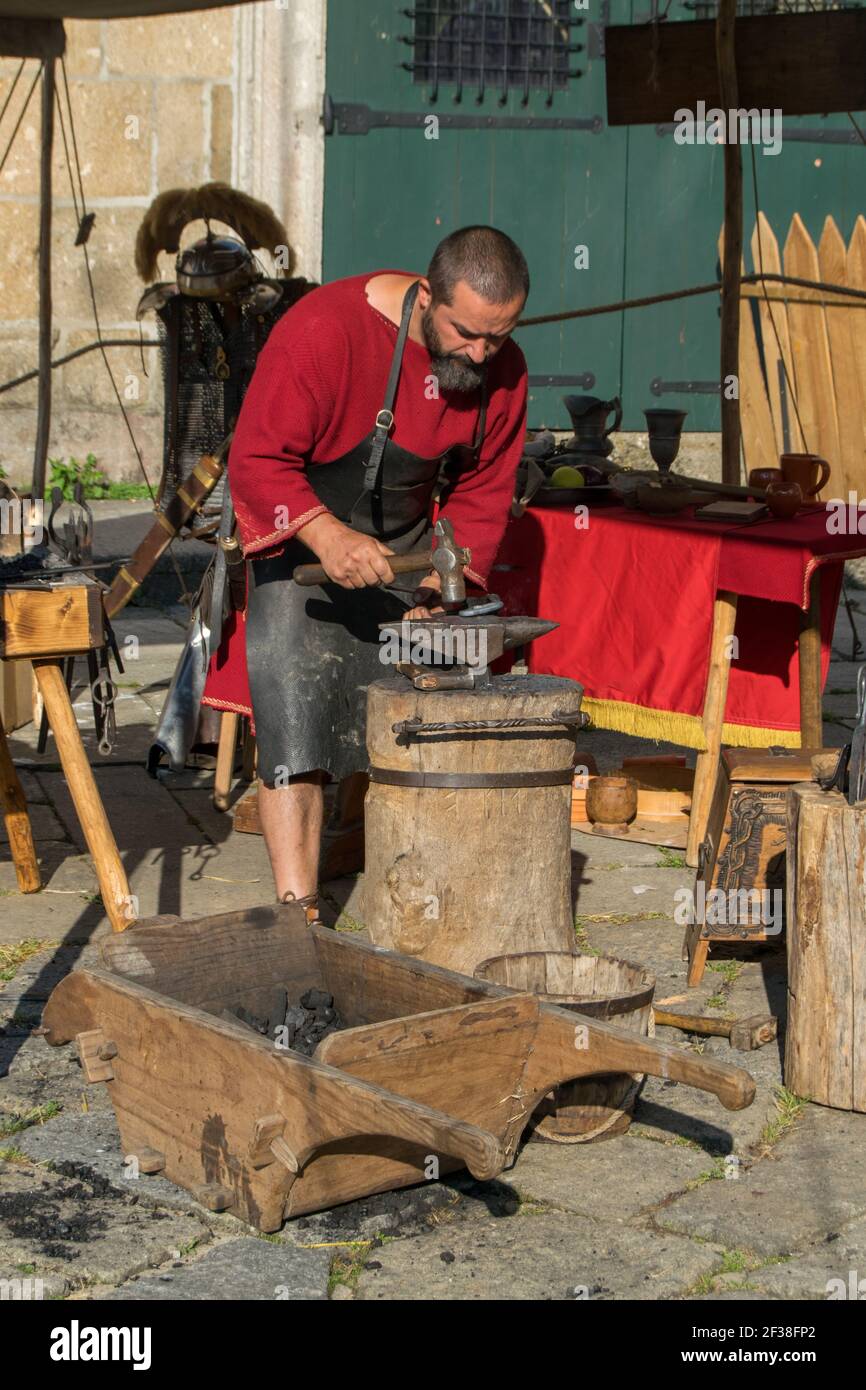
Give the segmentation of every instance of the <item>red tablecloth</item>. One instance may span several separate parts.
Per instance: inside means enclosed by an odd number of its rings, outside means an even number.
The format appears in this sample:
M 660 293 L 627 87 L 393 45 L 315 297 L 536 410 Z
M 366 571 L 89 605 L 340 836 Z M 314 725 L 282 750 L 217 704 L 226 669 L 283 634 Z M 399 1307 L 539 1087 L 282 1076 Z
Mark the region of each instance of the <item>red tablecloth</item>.
M 490 585 L 505 598 L 508 610 L 559 620 L 560 629 L 529 647 L 529 670 L 579 679 L 585 688 L 585 707 L 600 726 L 699 748 L 705 746 L 700 719 L 708 671 L 715 594 L 724 590 L 740 595 L 723 738 L 734 745 L 795 744 L 799 743 L 799 674 L 796 648 L 801 609 L 808 607 L 809 582 L 814 569 L 821 565 L 822 675 L 825 681 L 845 559 L 866 553 L 863 537 L 828 535 L 825 507 L 813 506 L 788 523 L 772 519 L 759 524 L 711 524 L 695 519 L 691 510 L 676 518 L 655 518 L 619 506 L 594 509 L 582 517 L 564 509 L 532 509 L 508 528 Z
M 569 509 L 536 508 L 510 523 L 490 582 L 512 611 L 558 620 L 560 628 L 528 648 L 530 671 L 571 677 L 585 685 L 585 707 L 600 726 L 699 748 L 704 746 L 701 716 L 709 663 L 714 597 L 720 589 L 740 595 L 723 738 L 734 745 L 799 744 L 799 703 L 797 640 L 801 609 L 808 606 L 809 579 L 816 566 L 821 566 L 822 672 L 825 679 L 845 559 L 866 553 L 863 537 L 828 535 L 826 510 L 816 505 L 789 522 L 773 520 L 754 525 L 718 525 L 695 520 L 691 512 L 675 518 L 654 518 L 619 506 L 591 509 L 584 527 Z M 218 709 L 250 713 L 243 616 L 229 623 L 219 654 L 211 662 L 204 702 Z

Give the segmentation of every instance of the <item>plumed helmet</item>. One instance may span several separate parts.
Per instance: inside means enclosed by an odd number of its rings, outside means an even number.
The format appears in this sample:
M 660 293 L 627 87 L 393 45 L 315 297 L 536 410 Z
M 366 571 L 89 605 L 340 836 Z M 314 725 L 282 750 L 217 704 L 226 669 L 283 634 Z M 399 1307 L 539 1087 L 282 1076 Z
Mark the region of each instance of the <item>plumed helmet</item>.
M 177 285 L 180 292 L 188 296 L 201 299 L 224 300 L 249 287 L 262 278 L 262 272 L 249 248 L 237 239 L 227 236 L 217 236 L 210 233 L 179 253 L 176 260 Z

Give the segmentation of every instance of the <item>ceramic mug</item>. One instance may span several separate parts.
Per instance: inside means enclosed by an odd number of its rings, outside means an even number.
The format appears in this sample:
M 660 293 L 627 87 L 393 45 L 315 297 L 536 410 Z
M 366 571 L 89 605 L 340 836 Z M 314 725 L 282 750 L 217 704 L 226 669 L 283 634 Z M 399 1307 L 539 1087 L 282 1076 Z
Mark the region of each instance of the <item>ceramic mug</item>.
M 750 471 L 748 477 L 748 488 L 763 491 L 772 483 L 784 481 L 784 475 L 781 468 L 768 467 L 766 468 L 755 468 Z
M 780 458 L 781 470 L 786 481 L 798 484 L 806 498 L 814 497 L 824 488 L 830 476 L 830 466 L 825 460 L 816 455 L 808 453 L 784 453 Z
M 782 519 L 789 519 L 796 515 L 804 500 L 802 488 L 795 481 L 784 480 L 770 483 L 766 490 L 765 501 L 773 516 Z

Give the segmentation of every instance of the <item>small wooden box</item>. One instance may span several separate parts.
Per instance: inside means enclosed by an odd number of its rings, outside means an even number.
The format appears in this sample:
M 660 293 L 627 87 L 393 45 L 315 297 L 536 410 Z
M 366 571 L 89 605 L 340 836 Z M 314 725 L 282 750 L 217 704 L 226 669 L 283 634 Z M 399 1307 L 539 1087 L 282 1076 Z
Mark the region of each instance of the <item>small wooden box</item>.
M 103 617 L 101 589 L 93 583 L 75 583 L 42 590 L 30 589 L 10 589 L 0 595 L 0 659 L 23 657 L 32 658 L 72 655 L 100 647 L 103 642 Z
M 743 895 L 754 890 L 780 894 L 769 902 L 780 907 L 784 903 L 787 793 L 791 785 L 812 780 L 812 758 L 822 750 L 798 749 L 737 749 L 723 750 L 705 837 L 700 847 L 695 889 L 695 922 L 687 927 L 683 953 L 689 960 L 689 985 L 697 984 L 703 975 L 708 941 L 763 941 L 780 934 L 775 922 L 767 922 L 756 901 Z M 725 895 L 723 920 L 707 920 L 708 894 L 717 889 Z

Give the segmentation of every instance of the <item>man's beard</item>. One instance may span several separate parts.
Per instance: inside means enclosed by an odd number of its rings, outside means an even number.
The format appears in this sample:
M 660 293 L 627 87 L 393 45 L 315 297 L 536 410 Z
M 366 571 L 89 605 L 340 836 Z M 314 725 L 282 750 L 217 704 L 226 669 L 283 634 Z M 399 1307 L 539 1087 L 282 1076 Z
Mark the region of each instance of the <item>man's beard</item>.
M 481 384 L 484 373 L 484 366 L 473 363 L 469 358 L 443 353 L 441 342 L 433 320 L 432 306 L 422 313 L 421 326 L 425 344 L 431 356 L 433 372 L 437 379 L 441 390 L 467 393 L 478 389 Z

